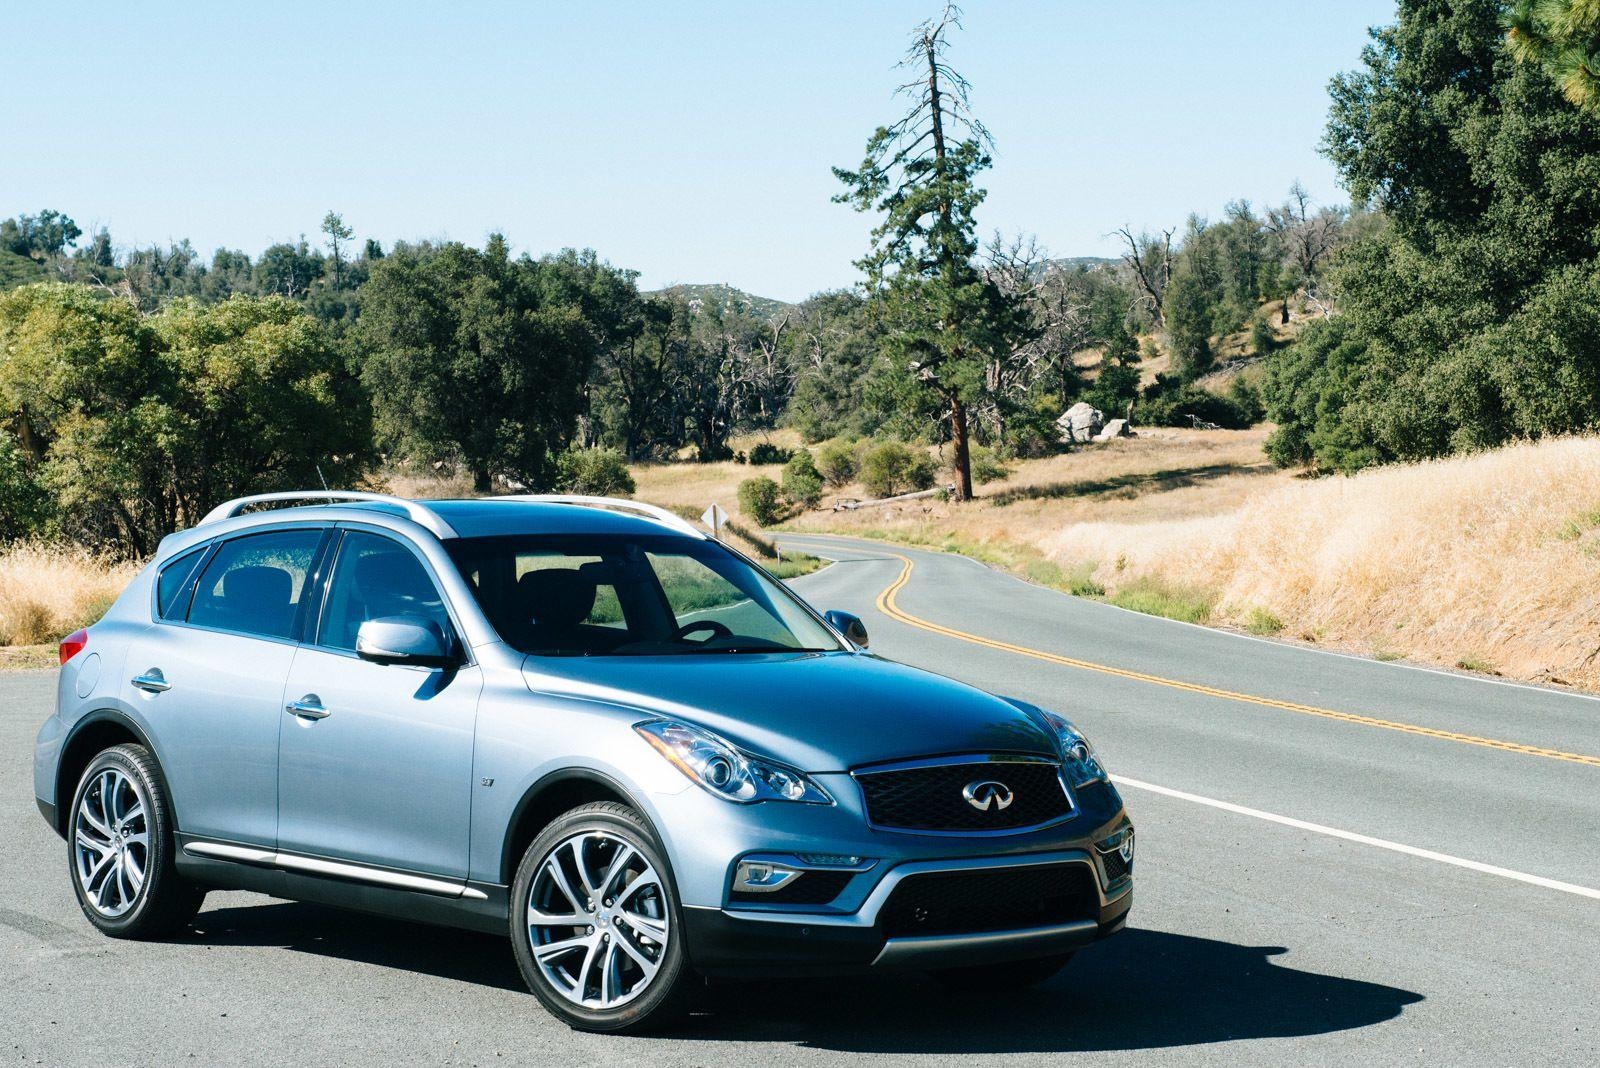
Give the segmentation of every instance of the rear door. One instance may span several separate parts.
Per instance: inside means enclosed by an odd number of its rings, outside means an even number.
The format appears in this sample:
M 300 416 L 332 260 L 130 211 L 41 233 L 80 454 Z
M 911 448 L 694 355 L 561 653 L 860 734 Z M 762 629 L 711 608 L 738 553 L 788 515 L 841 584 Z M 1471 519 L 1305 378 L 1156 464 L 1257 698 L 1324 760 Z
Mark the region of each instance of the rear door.
M 276 833 L 278 733 L 283 715 L 283 691 L 314 582 L 311 573 L 327 528 L 302 526 L 240 536 L 171 563 L 157 582 L 156 623 L 131 646 L 124 668 L 123 699 L 141 712 L 160 755 L 180 826 L 185 834 L 271 847 Z
M 404 541 L 376 530 L 345 530 L 335 553 L 317 630 L 295 654 L 284 699 L 301 711 L 285 718 L 280 744 L 278 841 L 280 850 L 356 863 L 465 879 L 467 872 L 474 730 L 482 672 L 473 663 L 447 669 L 375 664 L 355 656 L 356 633 L 365 619 L 409 615 L 435 621 L 463 647 L 436 580 L 420 555 Z

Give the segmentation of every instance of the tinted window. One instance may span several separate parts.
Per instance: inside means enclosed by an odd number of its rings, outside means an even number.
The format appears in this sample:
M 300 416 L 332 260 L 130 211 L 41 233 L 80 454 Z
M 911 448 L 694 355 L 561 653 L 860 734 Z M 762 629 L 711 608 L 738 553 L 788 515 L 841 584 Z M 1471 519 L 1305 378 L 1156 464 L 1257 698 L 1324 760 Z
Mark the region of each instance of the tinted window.
M 333 571 L 319 639 L 320 645 L 343 650 L 354 650 L 359 626 L 368 619 L 398 616 L 418 617 L 436 623 L 446 636 L 454 632 L 438 590 L 422 563 L 408 548 L 389 538 L 363 532 L 345 533 Z
M 307 575 L 324 531 L 310 528 L 246 536 L 223 543 L 201 574 L 188 616 L 189 623 L 249 634 L 280 638 L 293 638 L 296 617 L 307 582 Z
M 676 655 L 838 650 L 836 639 L 786 589 L 717 543 L 673 535 L 629 537 L 614 535 L 529 536 L 452 539 L 446 546 L 499 635 L 515 648 L 540 655 Z
M 182 618 L 186 602 L 178 597 L 209 546 L 203 546 L 175 558 L 162 569 L 157 584 L 157 611 L 160 618 L 165 619 Z

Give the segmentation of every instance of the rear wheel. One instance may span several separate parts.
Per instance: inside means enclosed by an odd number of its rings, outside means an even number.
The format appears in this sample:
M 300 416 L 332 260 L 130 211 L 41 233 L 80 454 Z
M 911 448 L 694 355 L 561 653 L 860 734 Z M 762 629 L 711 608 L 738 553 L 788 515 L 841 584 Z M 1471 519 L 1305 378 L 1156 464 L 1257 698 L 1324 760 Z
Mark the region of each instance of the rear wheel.
M 1057 974 L 1072 958 L 1072 952 L 1049 957 L 931 971 L 929 976 L 941 984 L 969 994 L 976 992 L 1006 992 L 1024 989 L 1045 981 Z
M 69 861 L 74 890 L 84 914 L 102 933 L 119 938 L 155 938 L 171 933 L 190 921 L 202 905 L 206 890 L 184 881 L 174 867 L 175 841 L 171 808 L 152 755 L 142 746 L 129 744 L 112 747 L 95 756 L 83 773 L 73 799 L 68 834 Z
M 682 1017 L 693 978 L 686 964 L 680 909 L 665 860 L 647 824 L 634 810 L 616 803 L 602 802 L 580 806 L 555 819 L 531 844 L 520 861 L 512 892 L 511 935 L 518 965 L 529 988 L 550 1012 L 577 1030 L 618 1033 L 657 1029 Z

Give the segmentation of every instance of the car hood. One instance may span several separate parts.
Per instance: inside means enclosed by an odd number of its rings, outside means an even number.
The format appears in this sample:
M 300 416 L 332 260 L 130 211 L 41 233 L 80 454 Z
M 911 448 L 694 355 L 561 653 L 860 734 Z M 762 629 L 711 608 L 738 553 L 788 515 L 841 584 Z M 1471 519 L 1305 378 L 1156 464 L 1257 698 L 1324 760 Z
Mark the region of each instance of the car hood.
M 632 657 L 528 657 L 523 670 L 530 689 L 636 708 L 645 714 L 682 719 L 709 729 L 743 747 L 813 773 L 843 771 L 862 764 L 963 752 L 1057 753 L 1053 736 L 1032 716 L 1014 704 L 951 679 L 870 656 L 843 653 L 807 654 L 790 653 Z

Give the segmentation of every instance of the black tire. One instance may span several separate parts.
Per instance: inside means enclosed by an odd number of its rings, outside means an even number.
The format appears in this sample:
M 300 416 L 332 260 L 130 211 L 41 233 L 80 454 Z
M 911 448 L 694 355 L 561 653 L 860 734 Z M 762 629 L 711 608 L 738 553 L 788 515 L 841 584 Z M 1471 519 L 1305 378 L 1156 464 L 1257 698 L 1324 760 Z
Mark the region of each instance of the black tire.
M 682 911 L 669 865 L 649 825 L 635 810 L 619 803 L 598 802 L 576 807 L 553 820 L 529 845 L 518 865 L 510 900 L 510 934 L 517 963 L 527 986 L 549 1012 L 576 1030 L 603 1033 L 634 1033 L 658 1031 L 680 1021 L 686 1015 L 696 980 L 688 965 Z M 536 960 L 528 918 L 534 884 L 551 853 L 586 834 L 597 834 L 622 841 L 635 850 L 659 877 L 660 898 L 651 897 L 652 907 L 660 908 L 668 922 L 668 933 L 653 976 L 631 999 L 611 1008 L 589 1008 L 572 1001 L 547 977 Z M 578 982 L 586 983 L 589 976 L 587 959 Z M 616 904 L 620 910 L 625 893 L 617 895 Z
M 175 867 L 175 823 L 169 798 L 154 758 L 142 745 L 124 744 L 103 750 L 90 761 L 76 788 L 67 820 L 69 877 L 83 913 L 99 931 L 114 938 L 157 939 L 173 933 L 191 921 L 203 903 L 206 890 L 181 878 Z M 93 831 L 80 825 L 87 796 L 104 816 L 104 792 L 108 776 L 120 776 L 127 785 L 122 795 L 130 814 L 134 799 L 143 808 L 140 815 L 131 815 L 122 828 L 110 827 L 112 837 L 125 839 L 116 850 L 116 859 L 130 866 L 114 895 L 104 889 L 106 876 L 93 884 L 99 893 L 94 895 L 86 888 L 80 859 L 106 855 L 80 845 L 79 831 Z M 115 899 L 118 910 L 113 915 L 97 903 L 102 896 Z M 143 873 L 136 887 L 129 893 L 134 868 Z
M 930 977 L 940 984 L 969 995 L 974 992 L 995 993 L 1013 992 L 1031 987 L 1050 979 L 1064 968 L 1074 956 L 1071 952 L 1059 955 L 1028 960 L 937 970 L 929 973 Z

